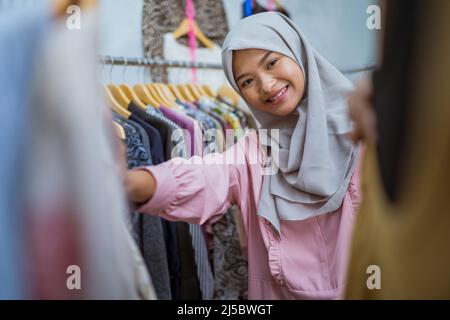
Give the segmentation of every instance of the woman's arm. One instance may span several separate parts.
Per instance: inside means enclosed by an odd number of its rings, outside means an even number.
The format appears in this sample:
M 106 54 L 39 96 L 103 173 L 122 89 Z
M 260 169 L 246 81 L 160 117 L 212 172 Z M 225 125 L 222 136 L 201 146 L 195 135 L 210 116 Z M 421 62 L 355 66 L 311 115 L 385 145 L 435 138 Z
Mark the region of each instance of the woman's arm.
M 159 165 L 140 168 L 128 172 L 126 178 L 126 186 L 130 201 L 139 205 L 137 211 L 149 214 L 155 214 L 172 221 L 179 220 L 197 224 L 202 224 L 215 216 L 219 217 L 230 207 L 232 203 L 240 205 L 241 197 L 247 198 L 250 193 L 249 172 L 246 157 L 245 142 L 244 138 L 224 153 L 207 155 L 203 158 L 196 156 L 189 159 L 175 158 Z

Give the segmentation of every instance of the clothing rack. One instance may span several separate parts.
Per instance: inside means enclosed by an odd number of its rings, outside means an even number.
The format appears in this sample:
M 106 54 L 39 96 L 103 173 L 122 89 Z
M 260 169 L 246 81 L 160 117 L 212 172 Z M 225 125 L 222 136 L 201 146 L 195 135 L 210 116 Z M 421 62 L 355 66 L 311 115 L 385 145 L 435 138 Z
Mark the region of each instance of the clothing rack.
M 135 66 L 161 66 L 181 68 L 190 68 L 213 69 L 221 69 L 223 68 L 221 64 L 206 63 L 198 62 L 174 61 L 160 59 L 142 58 L 127 58 L 123 57 L 101 56 L 100 60 L 102 64 L 112 65 Z
M 223 68 L 222 64 L 218 64 L 197 62 L 175 61 L 166 60 L 162 59 L 142 58 L 129 58 L 123 57 L 101 56 L 100 60 L 102 64 L 110 65 L 129 66 L 161 66 L 181 68 L 188 68 L 211 69 L 221 69 Z M 363 67 L 340 70 L 343 74 L 351 74 L 368 71 L 374 70 L 376 68 L 375 65 L 371 65 Z

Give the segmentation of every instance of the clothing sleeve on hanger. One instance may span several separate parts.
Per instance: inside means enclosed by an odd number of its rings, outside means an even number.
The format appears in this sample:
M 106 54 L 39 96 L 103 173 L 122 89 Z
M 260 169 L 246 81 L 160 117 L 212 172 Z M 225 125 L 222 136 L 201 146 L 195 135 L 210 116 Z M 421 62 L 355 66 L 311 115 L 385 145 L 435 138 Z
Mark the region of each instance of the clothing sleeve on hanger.
M 183 221 L 196 224 L 203 224 L 208 221 L 212 223 L 218 220 L 232 204 L 246 205 L 247 201 L 244 197 L 251 197 L 250 187 L 252 178 L 247 167 L 251 165 L 262 166 L 262 156 L 261 151 L 258 147 L 256 134 L 249 134 L 232 147 L 222 154 L 210 154 L 203 158 L 196 156 L 186 159 L 176 158 L 157 166 L 145 167 L 156 179 L 157 189 L 151 200 L 137 209 L 141 212 L 151 214 L 157 214 L 166 219 L 174 221 Z

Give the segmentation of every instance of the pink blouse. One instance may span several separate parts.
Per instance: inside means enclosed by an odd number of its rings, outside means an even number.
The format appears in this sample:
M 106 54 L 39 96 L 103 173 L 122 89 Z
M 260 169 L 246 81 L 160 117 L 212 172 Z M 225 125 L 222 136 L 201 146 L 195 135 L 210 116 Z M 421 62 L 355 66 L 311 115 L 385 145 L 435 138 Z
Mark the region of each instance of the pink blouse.
M 195 156 L 187 160 L 176 158 L 159 165 L 145 168 L 154 175 L 157 185 L 156 192 L 149 202 L 138 208 L 139 212 L 158 215 L 172 221 L 179 220 L 199 224 L 212 223 L 218 220 L 232 204 L 238 204 L 241 209 L 248 245 L 249 299 L 339 299 L 344 291 L 347 262 L 354 220 L 359 200 L 359 168 L 355 170 L 341 208 L 334 212 L 314 217 L 301 221 L 281 221 L 281 231 L 280 236 L 266 220 L 257 215 L 257 207 L 263 179 L 262 168 L 266 160 L 259 144 L 257 135 L 253 132 L 245 136 L 223 154 L 211 154 L 203 158 Z

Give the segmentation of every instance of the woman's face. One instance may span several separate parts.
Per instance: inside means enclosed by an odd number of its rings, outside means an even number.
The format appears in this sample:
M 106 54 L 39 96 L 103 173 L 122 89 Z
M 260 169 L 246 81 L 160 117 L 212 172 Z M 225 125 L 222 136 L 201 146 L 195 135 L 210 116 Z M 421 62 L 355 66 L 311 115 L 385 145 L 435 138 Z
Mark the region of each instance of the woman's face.
M 290 58 L 279 53 L 258 49 L 248 49 L 244 50 L 238 50 L 233 52 L 233 74 L 242 96 L 251 106 L 257 109 L 274 115 L 283 116 L 287 115 L 294 111 L 299 104 L 304 94 L 305 86 L 305 80 L 303 72 L 298 64 Z

